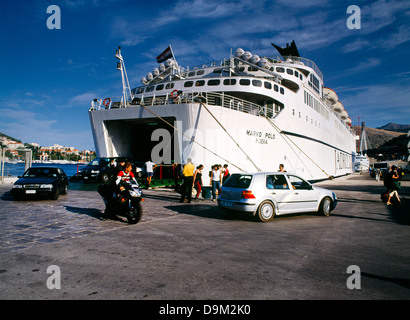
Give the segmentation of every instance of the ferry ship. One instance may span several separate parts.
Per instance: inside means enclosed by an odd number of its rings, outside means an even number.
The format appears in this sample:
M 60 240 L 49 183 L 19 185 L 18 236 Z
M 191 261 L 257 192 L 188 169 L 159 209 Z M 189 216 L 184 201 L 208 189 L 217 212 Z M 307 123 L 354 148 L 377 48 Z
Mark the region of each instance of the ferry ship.
M 185 165 L 190 157 L 194 165 L 203 164 L 206 170 L 215 164 L 228 164 L 229 172 L 277 171 L 280 163 L 284 165 L 286 171 L 295 173 L 311 181 L 327 179 L 351 173 L 354 169 L 356 143 L 354 133 L 351 128 L 351 120 L 335 91 L 324 86 L 324 80 L 321 71 L 313 61 L 300 57 L 294 41 L 283 49 L 273 44 L 281 56 L 271 57 L 262 57 L 240 48 L 222 60 L 185 68 L 179 67 L 170 45 L 157 59 L 158 65 L 141 80 L 142 85 L 131 89 L 120 48 L 116 51 L 117 69 L 121 71 L 123 86 L 122 97 L 108 97 L 92 100 L 89 114 L 97 155 L 101 157 L 131 157 L 140 162 L 151 160 L 157 164 L 169 165 L 173 163 Z

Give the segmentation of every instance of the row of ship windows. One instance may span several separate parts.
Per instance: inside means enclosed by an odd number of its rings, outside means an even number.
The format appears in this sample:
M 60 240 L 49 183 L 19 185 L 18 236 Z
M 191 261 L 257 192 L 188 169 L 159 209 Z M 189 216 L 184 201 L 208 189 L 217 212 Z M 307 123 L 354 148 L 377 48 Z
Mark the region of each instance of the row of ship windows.
M 329 112 L 321 105 L 319 101 L 306 91 L 304 91 L 304 103 L 311 107 L 312 108 L 317 112 L 319 113 L 328 120 L 329 120 Z
M 276 67 L 276 71 L 276 72 L 281 73 L 285 73 L 285 72 L 290 75 L 294 75 L 296 78 L 300 78 L 300 80 L 303 80 L 303 75 L 297 71 L 289 68 L 280 67 Z M 204 74 L 204 70 L 200 69 L 202 70 L 192 71 L 188 72 L 188 77 L 198 76 Z M 249 66 L 247 70 L 251 72 L 257 71 L 261 69 L 255 67 Z M 237 72 L 242 72 L 246 71 L 244 66 L 241 66 L 237 68 Z M 213 70 L 213 73 L 222 73 L 223 69 L 221 68 L 217 68 Z M 274 71 L 275 69 L 274 67 L 271 67 L 271 71 Z
M 256 87 L 260 87 L 264 86 L 264 88 L 268 89 L 272 89 L 277 92 L 284 94 L 284 88 L 266 81 L 262 82 L 261 80 L 239 79 L 239 84 L 244 86 L 248 86 L 252 84 L 252 85 Z M 145 92 L 151 92 L 155 90 L 157 91 L 165 89 L 169 90 L 174 88 L 174 83 L 169 83 L 165 84 L 158 84 L 157 86 L 153 86 L 143 87 L 137 88 L 135 93 L 138 94 L 143 93 L 145 89 Z M 187 81 L 184 83 L 184 87 L 187 88 L 195 86 L 196 87 L 200 87 L 205 85 L 205 80 L 199 80 L 195 81 Z M 223 85 L 227 86 L 236 85 L 237 79 L 230 78 L 223 80 Z M 220 85 L 220 79 L 211 79 L 207 81 L 207 86 L 216 86 Z
M 319 123 L 316 119 L 313 123 L 313 116 L 310 120 L 312 121 L 310 121 L 311 125 L 315 124 L 313 125 L 320 127 L 318 128 L 322 127 L 320 125 L 320 121 Z M 292 115 L 295 116 L 295 109 L 292 109 Z M 298 112 L 298 117 L 301 118 L 302 118 L 301 112 Z M 307 116 L 305 117 L 307 123 L 309 121 L 309 117 Z

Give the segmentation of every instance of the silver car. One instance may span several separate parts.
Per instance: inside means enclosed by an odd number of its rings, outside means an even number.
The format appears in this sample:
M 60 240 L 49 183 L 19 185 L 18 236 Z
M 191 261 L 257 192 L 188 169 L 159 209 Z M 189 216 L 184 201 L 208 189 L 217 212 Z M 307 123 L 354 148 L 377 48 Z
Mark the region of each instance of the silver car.
M 245 212 L 249 212 L 258 217 L 263 222 L 270 222 L 277 215 L 304 212 L 317 212 L 325 216 L 329 216 L 330 212 L 336 207 L 337 202 L 337 198 L 334 192 L 326 189 L 314 186 L 302 178 L 294 174 L 283 172 L 259 172 L 255 173 L 232 174 L 222 187 L 222 192 L 218 199 L 218 206 L 224 210 Z

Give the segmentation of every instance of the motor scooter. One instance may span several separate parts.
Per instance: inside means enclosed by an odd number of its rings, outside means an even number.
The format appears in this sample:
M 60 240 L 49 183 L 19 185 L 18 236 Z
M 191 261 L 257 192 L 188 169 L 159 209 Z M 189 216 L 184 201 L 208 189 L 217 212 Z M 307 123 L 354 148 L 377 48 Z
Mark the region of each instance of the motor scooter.
M 112 218 L 117 215 L 126 217 L 130 224 L 136 224 L 141 220 L 143 212 L 141 201 L 143 201 L 142 196 L 142 190 L 138 185 L 131 182 L 121 182 L 119 186 L 111 184 L 99 185 L 98 192 L 102 197 L 106 206 L 104 213 L 104 218 Z M 122 185 L 123 189 L 120 188 Z

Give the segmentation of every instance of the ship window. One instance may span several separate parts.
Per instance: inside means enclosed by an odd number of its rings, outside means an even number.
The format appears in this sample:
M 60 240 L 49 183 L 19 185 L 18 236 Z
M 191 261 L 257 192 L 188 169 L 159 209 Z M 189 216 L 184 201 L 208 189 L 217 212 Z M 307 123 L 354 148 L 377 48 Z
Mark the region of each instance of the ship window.
M 188 77 L 196 76 L 195 75 L 195 71 L 192 71 L 188 73 Z
M 278 67 L 277 66 L 276 71 L 280 73 L 284 73 L 285 71 L 286 70 L 282 67 Z
M 237 67 L 237 72 L 244 72 L 245 68 L 244 66 L 239 66 L 241 67 Z
M 173 89 L 174 87 L 174 83 L 167 83 L 166 85 L 166 89 Z
M 236 83 L 236 79 L 225 79 L 223 83 L 225 85 L 235 85 Z
M 294 117 L 295 113 L 295 109 L 292 109 L 292 114 Z
M 267 89 L 272 89 L 272 84 L 270 82 L 266 82 L 265 80 L 264 85 L 264 87 Z
M 286 69 L 287 74 L 292 75 L 293 75 L 293 70 L 291 69 Z
M 204 70 L 198 70 L 197 73 L 197 75 L 203 75 L 204 74 Z
M 262 85 L 262 81 L 258 80 L 252 80 L 252 85 L 257 87 L 261 87 Z
M 241 84 L 239 85 L 248 85 L 246 86 L 250 85 L 250 80 L 248 79 L 240 79 L 239 83 Z
M 150 86 L 146 88 L 146 92 L 150 92 L 154 90 L 154 86 Z
M 303 80 L 303 76 L 304 75 L 300 74 L 299 75 L 300 80 Z
M 280 93 L 283 94 L 284 94 L 284 88 L 281 87 L 280 89 Z
M 205 84 L 205 80 L 199 80 L 195 82 L 195 86 L 198 86 L 196 87 L 200 86 L 204 86 Z
M 139 87 L 141 88 L 137 88 L 137 92 L 136 93 L 138 94 L 143 93 L 145 88 L 143 87 Z
M 249 66 L 248 69 L 248 71 L 252 72 L 260 70 L 256 67 Z
M 279 88 L 277 84 L 274 84 L 274 91 L 278 92 L 279 90 Z
M 220 80 L 218 79 L 211 79 L 213 80 L 209 80 L 208 83 L 209 86 L 216 86 L 220 84 Z
M 193 85 L 193 81 L 187 81 L 184 83 L 184 87 L 192 87 Z
M 298 79 L 299 75 L 298 71 L 295 71 L 294 73 L 295 77 L 297 77 Z
M 222 68 L 217 68 L 213 70 L 213 73 L 222 73 Z
M 161 85 L 157 85 L 156 88 L 157 92 L 159 90 L 162 90 L 164 88 L 164 84 L 159 84 Z

